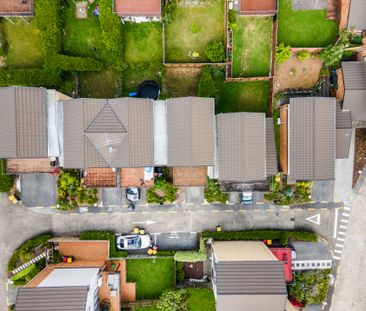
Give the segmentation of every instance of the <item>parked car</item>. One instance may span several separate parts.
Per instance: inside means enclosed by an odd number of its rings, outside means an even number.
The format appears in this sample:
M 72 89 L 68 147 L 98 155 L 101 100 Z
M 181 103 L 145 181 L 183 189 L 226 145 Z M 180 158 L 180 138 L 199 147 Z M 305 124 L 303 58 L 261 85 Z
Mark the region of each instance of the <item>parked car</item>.
M 253 196 L 252 191 L 244 191 L 240 193 L 239 192 L 239 196 L 240 204 L 243 205 L 251 205 L 253 202 Z
M 117 236 L 116 243 L 116 245 L 117 249 L 122 250 L 130 250 L 145 249 L 149 247 L 152 243 L 152 239 L 151 239 L 150 235 L 146 234 L 144 235 L 123 235 Z
M 130 187 L 126 189 L 126 196 L 127 200 L 128 200 L 133 203 L 137 202 L 140 198 L 140 192 L 138 188 L 136 187 Z

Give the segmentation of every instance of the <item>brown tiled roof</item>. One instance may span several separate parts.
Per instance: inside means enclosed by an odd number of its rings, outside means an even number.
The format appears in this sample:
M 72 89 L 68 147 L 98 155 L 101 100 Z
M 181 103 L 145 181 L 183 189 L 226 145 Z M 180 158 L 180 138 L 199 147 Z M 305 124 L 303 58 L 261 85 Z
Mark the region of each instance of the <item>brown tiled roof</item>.
M 117 15 L 124 17 L 129 16 L 144 16 L 149 17 L 153 16 L 160 17 L 161 13 L 161 0 L 114 0 L 114 9 Z
M 267 175 L 266 164 L 266 122 L 264 113 L 244 113 L 227 113 L 217 115 L 218 148 L 219 168 L 219 179 L 223 181 L 240 181 L 244 182 L 265 180 Z
M 88 187 L 116 187 L 117 183 L 116 176 L 116 172 L 111 168 L 87 168 L 89 169 L 85 169 L 84 174 L 85 186 Z
M 291 98 L 288 113 L 288 126 L 289 140 L 288 147 L 289 167 L 288 174 L 291 180 L 330 180 L 334 179 L 335 172 L 336 140 L 335 132 L 336 124 L 336 105 L 335 98 L 313 97 L 308 97 L 304 98 Z
M 0 158 L 41 158 L 48 157 L 46 97 L 46 90 L 42 88 L 22 87 L 4 87 L 0 89 Z
M 178 187 L 182 187 L 193 186 L 202 187 L 206 186 L 207 182 L 207 167 L 205 166 L 200 166 L 196 167 L 174 167 L 173 170 L 173 184 Z
M 33 15 L 34 13 L 34 1 L 32 0 L 24 0 L 26 1 L 18 0 L 1 0 L 0 3 L 0 16 L 22 16 Z
M 342 62 L 342 69 L 344 86 L 345 92 L 344 94 L 343 109 L 347 110 L 351 110 L 352 119 L 357 121 L 361 121 L 366 120 L 366 105 L 365 101 L 366 95 L 366 73 L 365 62 Z
M 77 99 L 64 102 L 64 168 L 133 167 L 151 166 L 153 163 L 154 152 L 153 127 L 153 109 L 151 101 L 144 99 L 128 98 L 106 100 L 96 99 Z
M 214 164 L 214 99 L 210 98 L 194 97 L 186 97 L 184 98 L 167 99 L 167 120 L 168 142 L 168 166 L 209 166 Z

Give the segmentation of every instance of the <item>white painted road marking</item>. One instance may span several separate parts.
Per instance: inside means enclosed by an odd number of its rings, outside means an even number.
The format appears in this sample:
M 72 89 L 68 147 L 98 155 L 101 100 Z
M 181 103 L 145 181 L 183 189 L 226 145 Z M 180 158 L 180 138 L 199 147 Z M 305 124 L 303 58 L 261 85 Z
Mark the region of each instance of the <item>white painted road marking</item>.
M 342 254 L 342 251 L 340 250 L 334 250 L 335 254 L 336 253 Z
M 337 234 L 338 218 L 338 207 L 335 211 L 335 215 L 334 226 L 334 230 L 333 237 L 336 238 Z
M 338 237 L 337 240 L 344 242 L 346 240 L 343 238 Z
M 345 232 L 339 231 L 338 234 L 341 235 L 345 236 L 347 234 Z
M 341 260 L 341 258 L 337 256 L 333 256 L 333 259 L 340 260 Z
M 341 222 L 345 223 L 349 223 L 349 221 L 345 219 L 341 219 Z
M 335 243 L 336 247 L 343 248 L 345 246 L 341 244 L 336 244 Z
M 316 215 L 306 218 L 307 221 L 314 223 L 318 225 L 320 225 L 320 214 L 316 214 Z
M 340 224 L 340 228 L 343 229 L 347 229 L 347 226 L 341 225 Z
M 350 211 L 351 209 L 351 207 L 345 206 L 344 208 L 345 210 Z
M 342 213 L 342 216 L 349 217 L 350 217 L 350 214 L 348 213 Z

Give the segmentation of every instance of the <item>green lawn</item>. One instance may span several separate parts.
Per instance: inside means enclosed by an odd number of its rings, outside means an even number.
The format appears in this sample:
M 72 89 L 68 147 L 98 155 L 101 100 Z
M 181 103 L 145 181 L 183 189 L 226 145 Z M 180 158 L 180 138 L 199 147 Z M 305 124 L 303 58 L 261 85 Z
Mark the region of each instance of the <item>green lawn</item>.
M 219 94 L 216 100 L 216 113 L 237 112 L 268 112 L 269 96 L 270 86 L 269 81 L 256 81 L 254 82 L 219 82 L 218 84 Z
M 326 18 L 326 10 L 309 10 L 293 11 L 291 6 L 292 0 L 279 0 L 278 25 L 278 42 L 282 42 L 293 47 L 322 47 L 326 46 L 334 41 L 338 33 L 338 27 L 337 23 Z
M 142 82 L 146 80 L 153 80 L 161 86 L 161 78 L 163 69 L 162 65 L 153 63 L 151 66 L 135 67 L 125 70 L 123 74 L 123 88 L 122 95 L 127 96 L 129 92 L 133 92 L 137 90 L 137 86 Z
M 173 8 L 170 16 L 171 20 L 165 27 L 165 40 L 166 62 L 203 62 L 208 61 L 204 53 L 204 49 L 211 41 L 224 41 L 224 35 L 225 31 L 224 26 L 224 0 L 200 0 L 201 5 L 188 7 L 179 5 Z M 193 60 L 189 54 L 193 52 L 198 52 L 200 56 Z M 180 0 L 179 3 L 184 3 L 184 1 Z M 166 7 L 165 11 L 169 10 Z
M 174 288 L 175 284 L 174 258 L 157 258 L 155 259 L 131 259 L 127 260 L 127 280 L 130 282 L 136 282 L 136 294 L 138 300 L 157 298 L 161 295 L 164 290 Z
M 175 68 L 165 67 L 165 74 L 163 83 L 164 87 L 164 92 L 167 97 L 175 97 L 194 96 L 198 96 L 198 89 L 199 77 L 201 72 L 201 68 Z
M 272 38 L 272 17 L 247 17 L 239 16 L 236 21 L 236 27 L 234 31 L 233 71 L 234 78 L 235 77 L 267 76 L 269 74 L 271 58 Z
M 109 70 L 105 70 L 100 72 L 96 72 L 84 73 L 80 74 L 80 87 L 81 97 L 104 98 L 112 98 L 116 97 L 121 96 L 122 90 L 122 74 Z
M 124 42 L 125 46 L 124 53 L 125 62 L 131 64 L 148 63 L 157 62 L 162 63 L 163 52 L 162 49 L 162 28 L 161 23 L 153 22 L 147 23 L 128 23 L 124 24 Z
M 12 23 L 6 20 L 3 20 L 4 31 L 8 44 L 8 53 L 6 63 L 10 68 L 34 68 L 41 67 L 43 63 L 43 54 L 40 33 L 32 20 L 28 19 L 30 24 L 19 18 L 12 18 Z
M 103 54 L 105 50 L 101 37 L 102 36 L 98 17 L 95 17 L 92 13 L 96 3 L 88 5 L 88 17 L 85 19 L 77 19 L 75 16 L 75 5 L 72 1 L 68 1 L 70 6 L 63 6 L 64 31 L 63 44 L 64 53 L 70 55 L 75 56 L 94 57 L 103 60 Z

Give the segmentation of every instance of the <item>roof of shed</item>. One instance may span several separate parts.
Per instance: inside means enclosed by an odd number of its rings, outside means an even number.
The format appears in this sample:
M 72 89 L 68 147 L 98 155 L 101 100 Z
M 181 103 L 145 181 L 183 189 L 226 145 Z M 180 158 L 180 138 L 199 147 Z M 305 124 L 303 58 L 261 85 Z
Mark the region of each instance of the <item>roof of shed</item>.
M 214 99 L 210 98 L 196 97 L 186 97 L 182 98 L 167 99 L 167 122 L 168 144 L 168 166 L 209 166 L 214 164 L 214 133 L 215 129 L 214 120 Z
M 161 0 L 114 0 L 114 9 L 117 15 L 124 17 L 129 16 L 143 16 L 152 17 L 154 16 L 159 17 L 161 14 Z
M 352 124 L 351 111 L 347 110 L 342 110 L 342 102 L 337 100 L 336 109 L 336 159 L 348 158 L 349 154 L 350 145 L 352 136 Z
M 21 1 L 21 0 L 16 1 L 14 0 L 1 0 L 0 3 L 0 16 L 26 16 L 33 15 L 34 13 L 34 1 L 32 0 Z
M 71 287 L 51 287 L 19 288 L 18 290 L 17 299 L 15 307 L 15 311 L 62 311 L 67 310 L 80 311 L 84 311 L 86 307 L 88 288 L 87 286 Z
M 42 88 L 24 87 L 2 87 L 0 90 L 0 109 L 2 113 L 0 115 L 0 158 L 41 158 L 48 157 L 47 128 L 47 113 L 46 90 Z
M 366 2 L 363 0 L 351 0 L 349 13 L 348 22 L 348 29 L 350 29 L 354 28 L 357 30 L 362 30 L 366 29 Z
M 64 166 L 68 168 L 107 167 L 134 167 L 151 166 L 153 163 L 154 150 L 153 127 L 153 114 L 151 101 L 145 99 L 129 98 L 121 98 L 108 100 L 96 99 L 77 99 L 63 102 L 64 118 Z
M 335 98 L 315 97 L 305 97 L 303 98 L 291 98 L 288 112 L 289 142 L 288 148 L 289 150 L 289 177 L 293 180 L 330 180 L 334 179 L 335 173 L 336 142 L 335 130 L 336 128 L 336 105 Z

